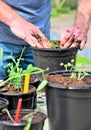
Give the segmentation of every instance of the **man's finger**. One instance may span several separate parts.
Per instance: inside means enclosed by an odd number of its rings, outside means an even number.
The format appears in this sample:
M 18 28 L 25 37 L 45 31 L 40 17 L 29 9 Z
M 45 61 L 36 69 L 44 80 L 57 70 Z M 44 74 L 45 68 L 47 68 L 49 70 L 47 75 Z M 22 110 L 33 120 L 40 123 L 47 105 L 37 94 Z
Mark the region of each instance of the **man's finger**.
M 79 48 L 79 46 L 80 46 L 78 42 L 73 42 L 71 46 L 70 45 L 70 49 L 71 47 L 75 47 Z
M 84 46 L 85 48 L 86 41 L 84 40 L 82 40 L 80 44 L 80 48 L 78 49 L 83 50 Z
M 75 40 L 73 35 L 67 40 L 69 41 L 66 41 L 63 47 L 65 48 L 69 48 Z
M 69 40 L 72 35 L 74 31 L 74 27 L 73 26 L 67 29 L 67 30 L 63 32 L 60 40 L 60 47 L 63 47 L 65 43 Z

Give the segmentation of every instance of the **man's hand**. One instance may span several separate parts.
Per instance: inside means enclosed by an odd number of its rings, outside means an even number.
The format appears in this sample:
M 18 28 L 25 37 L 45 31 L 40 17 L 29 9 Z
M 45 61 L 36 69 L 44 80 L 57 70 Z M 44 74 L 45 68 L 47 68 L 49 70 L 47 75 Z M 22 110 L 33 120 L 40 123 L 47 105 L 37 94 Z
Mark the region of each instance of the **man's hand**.
M 73 27 L 69 27 L 66 31 L 63 32 L 61 36 L 60 47 L 64 48 L 75 47 L 79 47 L 80 51 L 81 50 L 83 49 L 85 45 L 87 40 L 87 36 L 82 33 L 84 32 L 80 32 L 82 31 L 77 27 L 75 26 L 71 26 Z
M 12 8 L 4 2 L 2 1 L 0 1 L 0 21 L 4 23 L 9 26 L 13 34 L 14 34 L 18 37 L 24 40 L 32 46 L 35 47 L 45 48 L 49 48 L 50 46 L 48 44 L 48 40 L 41 31 L 37 28 L 31 23 L 26 20 L 22 17 Z M 6 10 L 3 10 L 4 9 Z
M 84 48 L 85 44 L 87 41 L 87 34 L 90 26 L 91 18 L 91 0 L 78 0 L 78 5 L 75 18 L 74 24 L 75 25 L 69 28 L 62 34 L 61 38 L 60 47 L 67 47 L 65 48 L 72 47 L 79 47 L 80 51 L 81 50 Z
M 17 19 L 10 27 L 11 31 L 18 37 L 24 40 L 29 44 L 34 47 L 43 48 L 50 48 L 50 45 L 48 44 L 48 40 L 42 32 L 36 27 L 31 23 L 30 23 L 27 21 L 23 19 L 19 19 L 21 20 L 17 22 Z

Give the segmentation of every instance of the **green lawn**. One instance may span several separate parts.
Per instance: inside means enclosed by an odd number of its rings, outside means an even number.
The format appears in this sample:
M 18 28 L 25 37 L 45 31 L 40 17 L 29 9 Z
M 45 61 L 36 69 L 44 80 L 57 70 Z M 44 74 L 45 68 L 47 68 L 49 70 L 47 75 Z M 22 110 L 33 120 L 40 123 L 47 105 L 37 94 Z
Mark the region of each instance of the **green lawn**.
M 81 63 L 84 64 L 91 64 L 91 60 L 88 59 L 82 56 L 78 55 L 77 54 L 76 63 L 77 64 Z

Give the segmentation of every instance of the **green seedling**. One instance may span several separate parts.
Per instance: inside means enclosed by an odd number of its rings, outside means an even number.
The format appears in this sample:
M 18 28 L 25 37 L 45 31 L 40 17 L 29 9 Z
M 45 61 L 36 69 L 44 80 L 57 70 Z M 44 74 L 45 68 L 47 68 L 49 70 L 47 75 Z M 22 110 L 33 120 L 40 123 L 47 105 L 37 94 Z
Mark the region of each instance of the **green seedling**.
M 48 41 L 48 45 L 49 44 L 51 48 L 60 48 L 59 43 L 60 42 Z
M 25 126 L 23 130 L 29 130 L 31 128 L 32 120 L 35 114 L 39 111 L 40 107 L 40 105 L 38 103 L 37 106 L 35 110 L 34 111 L 34 112 L 28 114 L 23 117 L 22 120 L 27 120 L 28 122 L 26 126 Z
M 6 109 L 1 110 L 1 112 L 6 112 L 12 122 L 14 123 L 14 120 L 11 115 L 8 109 L 4 108 Z
M 20 84 L 22 80 L 22 76 L 25 76 L 27 74 L 33 75 L 34 74 L 42 74 L 42 77 L 44 77 L 44 72 L 48 70 L 48 68 L 44 70 L 37 67 L 35 67 L 31 64 L 29 64 L 26 70 L 22 70 L 20 74 L 20 71 L 16 72 L 15 71 L 12 75 L 10 71 L 10 73 L 8 79 L 4 80 L 1 84 L 0 82 L 0 86 L 4 85 L 4 84 L 9 82 L 11 83 L 9 84 L 14 83 L 14 86 L 15 90 L 22 90 L 22 86 Z M 12 71 L 12 70 L 11 69 L 11 71 Z
M 77 69 L 78 74 L 77 79 L 80 80 L 81 80 L 87 76 L 88 76 L 88 73 L 86 71 L 82 71 L 81 68 L 79 69 Z
M 74 63 L 74 59 L 71 60 L 71 61 L 66 64 L 62 63 L 61 62 L 60 66 L 64 66 L 65 70 L 67 71 L 69 68 L 74 69 L 75 68 Z
M 38 103 L 36 109 L 32 112 L 24 116 L 23 116 L 21 120 L 29 121 L 28 122 L 26 126 L 25 126 L 23 130 L 29 130 L 31 127 L 32 120 L 35 114 L 39 111 L 40 107 L 40 105 Z M 2 112 L 6 112 L 10 119 L 13 124 L 14 122 L 14 120 L 11 115 L 8 109 L 6 109 L 6 108 L 2 110 Z
M 9 87 L 13 82 L 14 86 L 14 89 L 20 91 L 22 91 L 23 88 L 21 84 L 22 82 L 23 76 L 27 75 L 25 74 L 30 74 L 30 76 L 36 74 L 41 74 L 44 80 L 44 75 L 45 71 L 48 71 L 50 69 L 48 68 L 44 70 L 40 68 L 36 67 L 31 64 L 29 64 L 27 68 L 25 70 L 20 66 L 20 62 L 25 59 L 22 58 L 23 53 L 25 48 L 22 50 L 22 52 L 20 56 L 17 60 L 14 59 L 12 55 L 10 57 L 12 61 L 12 62 L 7 64 L 5 67 L 6 69 L 7 67 L 8 77 L 8 78 L 1 83 L 0 82 L 0 86 L 2 86 L 6 84 L 4 83 L 9 83 Z
M 82 66 L 82 64 L 79 64 L 75 66 L 74 63 L 74 59 L 71 60 L 71 61 L 66 64 L 62 63 L 60 64 L 62 67 L 63 65 L 66 71 L 69 70 L 70 67 L 70 70 L 74 70 L 71 72 L 70 78 L 78 78 L 76 79 L 81 80 L 87 76 L 88 76 L 88 74 L 85 70 L 84 72 L 81 68 Z

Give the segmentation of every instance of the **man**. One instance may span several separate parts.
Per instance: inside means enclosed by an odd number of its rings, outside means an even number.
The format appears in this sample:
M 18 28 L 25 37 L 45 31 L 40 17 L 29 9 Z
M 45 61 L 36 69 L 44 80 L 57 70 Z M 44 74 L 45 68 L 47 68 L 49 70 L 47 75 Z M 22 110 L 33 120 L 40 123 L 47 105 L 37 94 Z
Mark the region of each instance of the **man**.
M 30 46 L 37 47 L 42 47 L 46 48 L 50 47 L 48 44 L 47 39 L 50 39 L 50 20 L 51 4 L 51 0 L 0 0 L 0 46 L 3 47 L 4 51 L 4 56 L 2 61 L 0 64 L 0 79 L 1 79 L 6 76 L 6 72 L 5 68 L 2 67 L 10 61 L 8 55 L 10 55 L 12 51 L 14 58 L 17 58 L 20 54 L 23 47 L 26 46 L 23 56 L 25 60 L 21 64 L 23 68 L 26 68 L 29 63 L 33 63 L 33 59 Z M 89 28 L 91 15 L 91 0 L 78 0 L 78 7 L 75 21 L 73 26 L 69 28 L 62 34 L 61 38 L 60 47 L 67 47 L 78 46 L 79 43 L 80 47 L 79 49 L 81 50 L 84 48 L 87 38 L 87 33 Z
M 60 47 L 64 47 L 64 48 L 66 47 L 79 46 L 79 48 L 81 51 L 84 47 L 87 41 L 87 34 L 90 26 L 91 14 L 91 0 L 78 0 L 78 7 L 77 9 L 75 21 L 73 26 L 69 27 L 66 31 L 64 31 L 61 37 Z
M 11 55 L 12 52 L 15 59 L 16 58 L 21 54 L 22 47 L 26 47 L 23 55 L 24 60 L 21 64 L 24 69 L 26 68 L 28 64 L 32 63 L 33 65 L 33 59 L 31 51 L 31 46 L 35 47 L 39 47 L 44 48 L 42 47 L 48 48 L 49 46 L 47 41 L 50 39 L 50 20 L 51 4 L 51 0 L 0 0 L 0 40 L 0 47 L 3 47 L 4 51 L 4 56 L 2 62 L 0 62 L 0 79 L 2 79 L 6 76 L 6 72 L 5 68 L 3 68 L 10 60 L 8 56 Z

